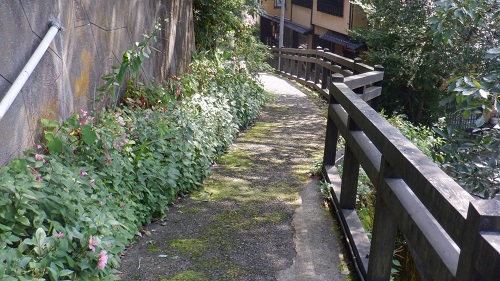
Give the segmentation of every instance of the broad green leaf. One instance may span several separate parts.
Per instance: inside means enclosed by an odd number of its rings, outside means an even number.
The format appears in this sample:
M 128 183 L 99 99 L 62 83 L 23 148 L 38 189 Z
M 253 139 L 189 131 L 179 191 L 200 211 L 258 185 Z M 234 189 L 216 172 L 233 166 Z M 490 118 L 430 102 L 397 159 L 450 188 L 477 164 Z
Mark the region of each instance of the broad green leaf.
M 59 122 L 55 120 L 50 120 L 42 118 L 41 120 L 42 126 L 43 124 L 44 129 L 46 129 L 50 131 L 52 131 L 58 128 L 59 126 Z
M 459 19 L 459 21 L 463 24 L 465 20 L 465 15 L 463 10 L 461 9 L 456 9 L 454 13 L 454 16 Z
M 62 142 L 59 138 L 53 137 L 55 136 L 51 133 L 46 133 L 45 136 L 47 148 L 48 148 L 51 154 L 57 154 L 57 153 L 62 151 Z
M 433 24 L 438 23 L 440 20 L 436 17 L 432 17 L 427 20 L 429 22 L 427 23 Z
M 17 221 L 22 224 L 26 226 L 30 226 L 30 222 L 29 219 L 23 216 L 21 217 L 16 218 Z
M 467 89 L 469 90 L 465 90 L 461 93 L 463 94 L 461 95 L 468 96 L 477 92 L 479 90 L 477 89 Z
M 490 94 L 490 92 L 486 90 L 482 89 L 480 89 L 479 92 L 480 96 L 485 99 L 487 99 Z
M 45 231 L 41 228 L 38 228 L 35 234 L 35 237 L 39 243 L 42 243 L 46 236 L 46 235 Z
M 71 275 L 74 271 L 66 269 L 62 270 L 59 273 L 59 277 L 62 277 Z
M 83 127 L 82 125 L 81 132 L 82 138 L 84 141 L 88 146 L 92 146 L 94 144 L 97 139 L 97 135 L 93 130 L 91 125 L 84 125 Z
M 480 127 L 484 125 L 485 121 L 485 117 L 483 116 L 482 116 L 476 120 L 475 123 L 477 127 Z
M 29 257 L 24 257 L 19 263 L 19 267 L 23 268 L 24 267 L 28 264 L 31 259 L 31 257 L 27 256 Z

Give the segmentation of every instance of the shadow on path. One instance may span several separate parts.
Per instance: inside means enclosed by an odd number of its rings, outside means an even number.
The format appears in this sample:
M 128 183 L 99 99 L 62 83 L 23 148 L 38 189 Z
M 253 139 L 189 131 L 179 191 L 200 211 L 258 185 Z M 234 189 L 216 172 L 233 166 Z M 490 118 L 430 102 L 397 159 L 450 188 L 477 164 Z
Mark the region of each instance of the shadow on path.
M 165 218 L 150 225 L 138 243 L 129 248 L 122 259 L 121 276 L 123 280 L 321 280 L 345 280 L 341 274 L 340 248 L 339 233 L 334 230 L 334 221 L 324 207 L 317 180 L 309 178 L 307 174 L 312 164 L 322 156 L 325 126 L 326 121 L 321 109 L 306 95 L 290 82 L 272 75 L 262 74 L 261 78 L 265 89 L 277 98 L 266 106 L 253 127 L 241 133 L 229 150 L 214 167 L 212 176 L 204 182 L 204 190 L 185 198 L 180 198 L 170 210 Z

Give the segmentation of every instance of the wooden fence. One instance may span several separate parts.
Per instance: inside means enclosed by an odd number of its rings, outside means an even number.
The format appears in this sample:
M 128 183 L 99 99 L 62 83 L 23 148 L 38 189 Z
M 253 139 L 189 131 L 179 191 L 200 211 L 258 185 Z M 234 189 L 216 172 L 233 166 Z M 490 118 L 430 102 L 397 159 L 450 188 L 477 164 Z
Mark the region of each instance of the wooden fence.
M 477 200 L 470 195 L 373 109 L 366 101 L 373 104 L 381 92 L 381 82 L 383 78 L 383 68 L 366 66 L 360 59 L 352 60 L 328 52 L 319 48 L 315 50 L 272 48 L 274 56 L 270 63 L 281 74 L 317 90 L 329 100 L 328 115 L 324 155 L 324 177 L 333 185 L 330 190 L 333 206 L 338 215 L 358 272 L 362 280 L 390 280 L 395 241 L 398 229 L 404 236 L 422 280 L 500 280 L 500 202 L 496 200 Z M 361 165 L 376 188 L 375 220 L 370 241 L 355 210 L 359 170 Z M 339 155 L 337 147 L 339 134 L 345 139 L 344 156 Z M 337 170 L 338 161 L 343 157 L 343 172 L 341 178 Z

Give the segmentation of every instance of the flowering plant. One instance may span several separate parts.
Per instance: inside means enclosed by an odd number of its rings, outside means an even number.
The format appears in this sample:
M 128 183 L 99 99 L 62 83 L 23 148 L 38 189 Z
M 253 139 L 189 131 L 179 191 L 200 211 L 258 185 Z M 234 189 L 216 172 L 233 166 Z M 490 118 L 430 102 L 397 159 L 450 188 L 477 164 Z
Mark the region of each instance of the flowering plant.
M 139 232 L 141 226 L 150 222 L 152 217 L 164 216 L 170 202 L 179 195 L 198 189 L 214 161 L 227 147 L 240 128 L 248 126 L 257 115 L 265 99 L 264 92 L 255 81 L 239 68 L 238 63 L 229 61 L 212 62 L 205 57 L 193 64 L 191 72 L 170 82 L 174 87 L 146 86 L 130 89 L 126 106 L 112 110 L 102 110 L 97 113 L 81 111 L 61 123 L 51 120 L 42 120 L 45 140 L 26 152 L 24 158 L 16 159 L 0 169 L 0 191 L 3 195 L 0 200 L 0 280 L 86 280 L 118 280 L 119 255 Z M 141 95 L 147 95 L 148 103 L 141 101 Z

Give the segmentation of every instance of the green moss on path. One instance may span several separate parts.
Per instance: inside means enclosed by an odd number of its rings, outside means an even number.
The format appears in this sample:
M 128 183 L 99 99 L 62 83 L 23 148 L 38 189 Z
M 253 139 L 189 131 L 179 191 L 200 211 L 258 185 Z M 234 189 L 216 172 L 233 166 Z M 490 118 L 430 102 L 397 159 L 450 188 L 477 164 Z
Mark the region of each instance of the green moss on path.
M 214 166 L 212 175 L 203 183 L 203 189 L 193 193 L 187 198 L 180 199 L 169 211 L 153 234 L 157 248 L 161 250 L 162 259 L 153 257 L 147 261 L 152 268 L 162 268 L 154 280 L 274 280 L 277 272 L 291 267 L 296 254 L 293 241 L 294 233 L 292 222 L 294 213 L 299 204 L 299 193 L 310 180 L 308 173 L 313 163 L 321 158 L 325 121 L 321 114 L 321 110 L 311 103 L 307 103 L 307 96 L 290 97 L 279 97 L 277 103 L 264 108 L 260 118 L 253 126 L 240 134 L 226 154 L 220 157 Z

